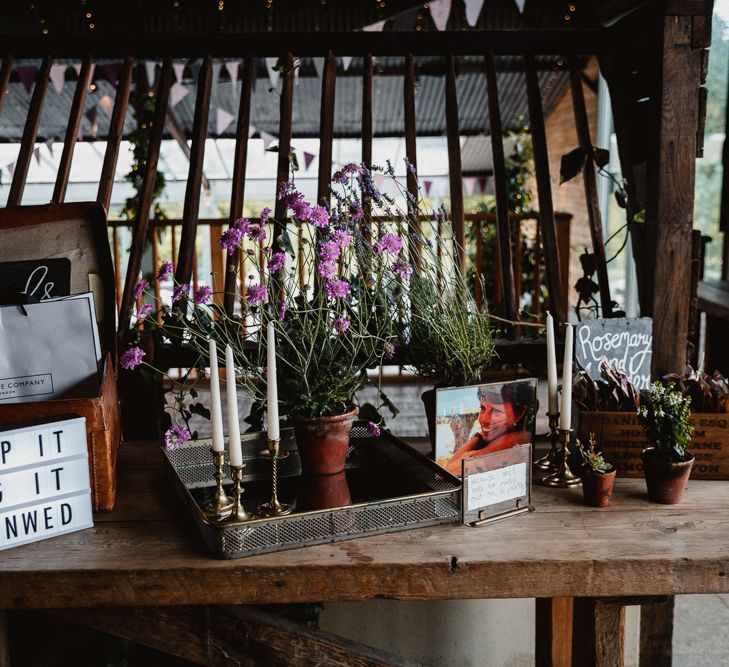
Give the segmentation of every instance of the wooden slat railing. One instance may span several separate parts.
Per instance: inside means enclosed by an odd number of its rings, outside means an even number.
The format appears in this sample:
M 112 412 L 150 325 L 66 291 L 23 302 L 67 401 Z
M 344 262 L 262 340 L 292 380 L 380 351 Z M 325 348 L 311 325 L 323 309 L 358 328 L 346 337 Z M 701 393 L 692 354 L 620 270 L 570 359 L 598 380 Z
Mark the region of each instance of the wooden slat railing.
M 465 267 L 465 246 L 466 248 L 463 189 L 460 136 L 455 66 L 455 59 L 451 53 L 446 59 L 445 103 L 448 153 L 451 217 L 454 238 L 458 249 L 458 262 L 462 271 Z

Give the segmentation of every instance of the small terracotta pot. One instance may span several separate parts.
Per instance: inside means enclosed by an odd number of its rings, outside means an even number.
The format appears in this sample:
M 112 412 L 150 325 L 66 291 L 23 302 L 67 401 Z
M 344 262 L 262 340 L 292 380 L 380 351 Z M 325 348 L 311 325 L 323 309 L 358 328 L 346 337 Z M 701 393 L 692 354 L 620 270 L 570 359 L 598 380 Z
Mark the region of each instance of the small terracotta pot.
M 610 502 L 616 474 L 614 467 L 610 472 L 602 473 L 596 472 L 589 468 L 582 468 L 581 475 L 584 501 L 587 506 L 602 508 L 608 507 Z
M 695 459 L 692 455 L 685 461 L 674 463 L 655 456 L 655 447 L 650 447 L 643 450 L 641 454 L 649 499 L 654 502 L 664 504 L 677 504 L 681 502 L 683 495 Z
M 344 471 L 349 444 L 351 428 L 359 410 L 355 408 L 351 411 L 342 415 L 313 417 L 298 415 L 289 415 L 293 424 L 297 446 L 304 474 L 313 475 L 327 475 L 339 473 Z
M 327 475 L 303 475 L 302 480 L 302 489 L 300 497 L 301 509 L 306 511 L 319 510 L 343 507 L 351 504 L 351 496 L 345 471 L 339 473 Z

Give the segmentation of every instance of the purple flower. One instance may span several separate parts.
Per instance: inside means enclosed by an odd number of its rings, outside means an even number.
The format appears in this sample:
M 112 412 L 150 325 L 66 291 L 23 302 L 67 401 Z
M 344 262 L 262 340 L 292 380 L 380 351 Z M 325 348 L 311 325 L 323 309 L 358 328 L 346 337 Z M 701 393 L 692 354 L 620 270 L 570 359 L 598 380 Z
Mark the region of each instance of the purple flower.
M 234 221 L 234 222 L 230 227 L 235 229 L 240 230 L 241 234 L 242 235 L 246 234 L 250 227 L 250 220 L 244 217 L 240 217 Z
M 172 425 L 166 432 L 164 438 L 166 447 L 169 451 L 173 451 L 180 447 L 191 439 L 190 433 L 186 427 L 182 427 L 177 425 Z
M 141 279 L 135 286 L 133 291 L 133 295 L 136 300 L 141 297 L 147 287 L 149 286 L 149 282 L 145 279 Z
M 357 222 L 361 220 L 364 214 L 363 208 L 360 206 L 353 206 L 351 212 L 352 221 Z
M 164 262 L 159 268 L 156 279 L 161 282 L 161 281 L 165 281 L 169 278 L 173 271 L 173 266 L 172 262 Z
M 404 159 L 407 171 L 410 173 L 415 174 L 416 172 L 416 168 L 414 164 L 406 157 Z
M 267 264 L 268 268 L 271 273 L 274 273 L 283 267 L 285 262 L 285 254 L 282 252 L 273 253 Z
M 413 269 L 411 265 L 402 259 L 399 259 L 393 264 L 392 269 L 394 273 L 404 280 L 408 280 L 413 272 Z
M 172 303 L 174 303 L 189 295 L 190 287 L 189 282 L 184 284 L 178 285 L 174 288 L 172 296 Z
M 329 215 L 326 209 L 322 206 L 317 206 L 313 208 L 312 207 L 309 219 L 311 223 L 315 226 L 319 228 L 326 228 L 329 224 Z
M 381 430 L 379 426 L 373 422 L 367 422 L 367 430 L 369 435 L 374 438 L 381 436 Z
M 246 293 L 246 300 L 248 304 L 253 305 L 260 302 L 264 301 L 266 298 L 266 289 L 264 285 L 258 284 L 248 286 Z
M 381 254 L 385 252 L 392 254 L 397 254 L 402 250 L 403 242 L 401 238 L 395 234 L 389 233 L 384 235 L 380 240 L 376 242 L 374 247 L 377 254 Z
M 289 207 L 294 213 L 295 217 L 301 221 L 305 221 L 309 220 L 312 213 L 312 208 L 310 204 L 303 199 L 303 195 L 299 195 L 297 199 L 289 202 Z
M 202 305 L 208 302 L 212 296 L 212 290 L 210 286 L 204 285 L 200 285 L 195 292 L 194 297 L 194 303 L 198 305 Z
M 279 304 L 278 313 L 278 317 L 280 321 L 283 321 L 285 317 L 286 311 L 286 300 L 282 299 L 281 303 Z
M 386 358 L 390 360 L 394 358 L 395 354 L 395 347 L 393 343 L 387 342 L 384 347 L 384 354 Z
M 121 367 L 127 370 L 132 370 L 141 364 L 146 353 L 140 347 L 132 347 L 123 353 L 120 360 Z
M 319 253 L 322 261 L 335 261 L 340 258 L 341 251 L 341 247 L 339 243 L 335 241 L 326 241 L 319 244 Z
M 343 316 L 338 316 L 340 317 L 335 318 L 333 322 L 333 326 L 338 332 L 343 333 L 349 329 L 350 325 L 350 320 Z
M 360 167 L 355 163 L 349 163 L 340 170 L 334 173 L 331 181 L 342 184 L 346 184 L 348 180 L 349 175 L 360 172 Z
M 152 304 L 148 303 L 144 303 L 138 308 L 136 316 L 138 322 L 145 320 L 152 312 Z
M 332 236 L 333 241 L 342 249 L 343 249 L 351 244 L 351 236 L 347 231 L 339 229 L 341 230 L 336 230 Z
M 327 280 L 325 284 L 325 291 L 328 297 L 333 298 L 343 298 L 349 295 L 350 291 L 350 286 L 348 282 L 341 280 Z
M 277 194 L 277 198 L 280 200 L 289 195 L 296 192 L 295 184 L 291 181 L 285 181 L 280 184 Z
M 247 231 L 247 236 L 253 241 L 257 241 L 261 243 L 265 242 L 267 238 L 267 234 L 265 228 L 261 226 L 253 226 Z
M 271 211 L 270 207 L 265 207 L 262 211 L 260 217 L 260 222 L 261 226 L 264 226 L 267 222 L 269 218 Z
M 317 272 L 320 277 L 327 279 L 331 279 L 335 277 L 337 273 L 337 264 L 333 261 L 323 261 L 318 264 L 317 268 Z
M 218 242 L 222 249 L 226 250 L 229 255 L 233 255 L 235 251 L 240 245 L 242 241 L 243 233 L 242 229 L 236 226 L 231 226 L 224 232 L 218 240 Z

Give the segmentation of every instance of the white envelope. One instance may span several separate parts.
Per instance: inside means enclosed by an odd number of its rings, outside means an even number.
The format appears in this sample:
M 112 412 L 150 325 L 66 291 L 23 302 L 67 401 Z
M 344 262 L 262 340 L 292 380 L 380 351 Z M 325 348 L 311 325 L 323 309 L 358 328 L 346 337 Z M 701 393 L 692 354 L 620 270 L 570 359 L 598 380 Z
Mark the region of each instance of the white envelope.
M 13 403 L 92 396 L 98 393 L 101 352 L 92 293 L 85 293 L 22 306 L 12 305 L 0 307 L 0 402 Z

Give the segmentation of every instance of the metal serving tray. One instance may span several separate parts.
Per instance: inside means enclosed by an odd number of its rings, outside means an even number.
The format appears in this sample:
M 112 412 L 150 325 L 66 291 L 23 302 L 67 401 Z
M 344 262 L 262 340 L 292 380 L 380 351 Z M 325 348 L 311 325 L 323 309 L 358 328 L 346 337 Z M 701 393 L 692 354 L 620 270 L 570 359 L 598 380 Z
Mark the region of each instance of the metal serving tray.
M 457 521 L 461 518 L 461 481 L 385 430 L 376 438 L 370 437 L 364 423 L 356 423 L 353 429 L 346 470 L 336 483 L 340 489 L 343 477 L 351 495 L 351 504 L 328 509 L 306 510 L 306 490 L 312 486 L 302 474 L 292 428 L 281 431 L 281 449 L 289 455 L 278 462 L 278 495 L 281 501 L 292 505 L 294 511 L 286 517 L 257 518 L 250 521 L 214 523 L 205 516 L 202 509 L 211 497 L 214 488 L 212 459 L 209 440 L 190 441 L 172 453 L 163 449 L 167 468 L 177 492 L 188 510 L 210 554 L 218 558 L 227 559 L 349 539 Z M 253 512 L 271 496 L 271 462 L 258 456 L 266 446 L 265 432 L 241 436 L 245 467 L 243 500 L 247 509 Z M 229 492 L 231 483 L 226 451 L 224 484 Z

